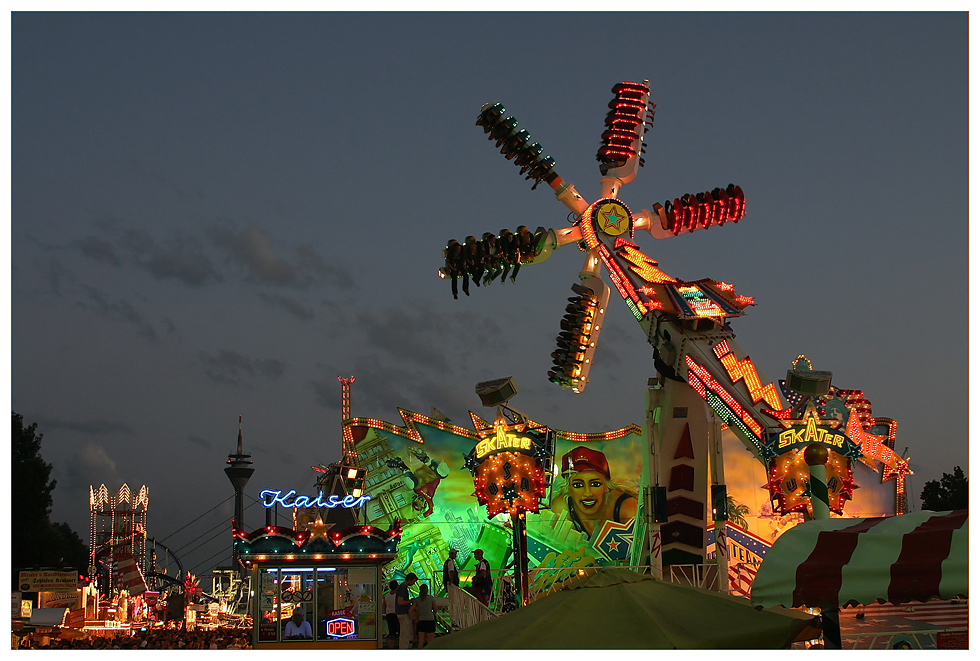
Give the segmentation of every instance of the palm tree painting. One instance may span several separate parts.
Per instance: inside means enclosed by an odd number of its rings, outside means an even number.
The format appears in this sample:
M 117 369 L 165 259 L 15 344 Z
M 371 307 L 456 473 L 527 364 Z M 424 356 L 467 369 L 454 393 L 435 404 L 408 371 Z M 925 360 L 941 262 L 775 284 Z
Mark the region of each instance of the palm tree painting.
M 737 526 L 743 529 L 748 529 L 748 523 L 745 517 L 750 511 L 749 507 L 743 504 L 738 503 L 730 494 L 726 498 L 726 502 L 728 514 L 728 522 Z

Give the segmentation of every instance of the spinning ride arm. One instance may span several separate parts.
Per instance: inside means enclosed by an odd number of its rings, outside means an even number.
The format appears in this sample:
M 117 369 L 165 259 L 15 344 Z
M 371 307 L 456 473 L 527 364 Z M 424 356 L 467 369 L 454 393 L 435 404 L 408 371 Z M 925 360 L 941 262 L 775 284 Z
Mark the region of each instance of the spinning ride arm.
M 596 157 L 600 171 L 601 198 L 590 203 L 555 171 L 555 163 L 499 102 L 484 105 L 476 122 L 505 157 L 515 163 L 536 188 L 543 181 L 553 189 L 557 199 L 574 213 L 574 225 L 560 229 L 539 227 L 533 234 L 524 226 L 494 234 L 486 232 L 481 240 L 471 235 L 461 243 L 450 239 L 444 250 L 445 264 L 438 275 L 451 280 L 454 298 L 458 298 L 457 280 L 462 278 L 463 292 L 468 296 L 470 279 L 478 287 L 498 279 L 503 283 L 511 268 L 514 282 L 521 267 L 546 261 L 555 250 L 574 243 L 588 252 L 575 292 L 579 297 L 570 298 L 555 354 L 555 369 L 548 373 L 551 381 L 580 393 L 585 387 L 610 290 L 600 277 L 600 265 L 604 265 L 614 286 L 638 320 L 647 329 L 663 317 L 724 319 L 738 314 L 752 299 L 735 295 L 732 286 L 709 280 L 684 283 L 658 270 L 656 261 L 641 252 L 633 241 L 637 228 L 659 239 L 740 220 L 745 212 L 744 196 L 737 185 L 673 199 L 634 214 L 618 197 L 622 187 L 632 181 L 644 163 L 644 137 L 654 120 L 655 104 L 651 102 L 648 82 L 638 83 L 623 82 L 615 85 Z

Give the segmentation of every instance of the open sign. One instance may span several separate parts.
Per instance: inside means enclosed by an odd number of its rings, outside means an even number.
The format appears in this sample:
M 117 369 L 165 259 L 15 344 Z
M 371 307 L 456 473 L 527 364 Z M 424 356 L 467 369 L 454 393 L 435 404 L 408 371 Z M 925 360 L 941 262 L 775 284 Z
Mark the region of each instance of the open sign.
M 327 633 L 329 637 L 339 638 L 353 636 L 355 633 L 354 620 L 347 618 L 335 618 L 327 622 Z

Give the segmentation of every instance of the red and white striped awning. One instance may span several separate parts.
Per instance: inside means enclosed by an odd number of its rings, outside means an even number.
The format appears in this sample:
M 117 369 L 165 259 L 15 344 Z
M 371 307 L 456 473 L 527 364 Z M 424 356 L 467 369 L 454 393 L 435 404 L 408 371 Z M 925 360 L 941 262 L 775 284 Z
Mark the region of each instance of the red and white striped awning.
M 118 564 L 119 583 L 121 587 L 127 590 L 133 596 L 141 594 L 146 590 L 146 584 L 142 574 L 131 552 L 121 552 L 116 554 L 115 558 Z
M 838 518 L 810 521 L 796 526 L 781 535 L 767 553 L 751 588 L 751 599 L 754 605 L 770 608 L 775 606 L 823 608 L 836 605 L 888 602 L 898 604 L 914 601 L 968 597 L 968 510 L 947 512 L 921 512 L 892 517 L 861 519 Z

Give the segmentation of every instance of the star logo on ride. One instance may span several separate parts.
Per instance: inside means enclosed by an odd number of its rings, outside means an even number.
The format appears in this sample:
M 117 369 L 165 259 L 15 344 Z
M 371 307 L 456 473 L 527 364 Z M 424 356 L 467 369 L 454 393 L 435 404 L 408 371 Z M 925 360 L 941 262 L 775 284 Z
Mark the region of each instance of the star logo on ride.
M 625 523 L 607 520 L 595 535 L 595 539 L 592 544 L 593 548 L 605 557 L 611 560 L 627 560 L 631 553 L 634 540 L 634 528 L 635 518 Z
M 608 200 L 600 204 L 597 209 L 595 214 L 597 229 L 608 235 L 614 236 L 618 236 L 628 231 L 630 226 L 631 216 L 630 212 L 623 204 L 616 200 Z

